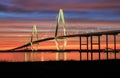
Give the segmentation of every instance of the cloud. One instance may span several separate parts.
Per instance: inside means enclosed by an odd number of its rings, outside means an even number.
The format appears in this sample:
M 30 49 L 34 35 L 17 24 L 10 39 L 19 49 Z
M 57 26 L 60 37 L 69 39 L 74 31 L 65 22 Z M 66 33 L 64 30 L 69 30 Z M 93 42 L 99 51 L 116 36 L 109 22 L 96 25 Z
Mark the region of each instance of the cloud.
M 15 12 L 15 13 L 18 12 L 32 12 L 47 11 L 56 11 L 60 8 L 62 8 L 66 10 L 87 10 L 91 9 L 95 10 L 93 9 L 98 10 L 119 10 L 120 5 L 120 1 L 118 0 L 74 0 L 76 1 L 70 0 L 1 0 L 0 5 L 0 11 Z
M 64 10 L 65 18 L 68 22 L 69 20 L 73 22 L 77 21 L 81 22 L 79 21 L 120 21 L 120 1 L 118 0 L 74 0 L 76 1 L 72 0 L 39 0 L 1 0 L 0 3 L 0 22 L 5 21 L 12 21 L 16 22 L 20 21 L 25 22 L 25 21 L 29 22 L 30 25 L 32 21 L 36 22 L 41 21 L 45 23 L 44 26 L 46 23 L 44 22 L 47 22 L 47 26 L 51 21 L 56 21 L 56 19 L 57 13 L 59 8 L 63 8 Z

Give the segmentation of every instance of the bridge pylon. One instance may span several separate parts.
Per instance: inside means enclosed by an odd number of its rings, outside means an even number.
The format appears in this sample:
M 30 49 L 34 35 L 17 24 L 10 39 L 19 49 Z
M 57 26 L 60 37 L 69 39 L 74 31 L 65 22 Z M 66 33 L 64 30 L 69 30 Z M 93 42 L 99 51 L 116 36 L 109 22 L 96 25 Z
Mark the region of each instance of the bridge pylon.
M 56 47 L 59 52 L 59 50 L 63 50 L 64 51 L 66 47 L 67 43 L 67 39 L 66 38 L 62 38 L 64 42 L 63 47 L 62 45 L 62 49 L 61 46 L 59 44 L 58 39 L 62 39 L 57 37 L 58 33 L 58 28 L 60 24 L 60 20 L 61 20 L 63 28 L 63 35 L 66 36 L 67 34 L 66 28 L 65 25 L 65 21 L 64 14 L 62 9 L 60 9 L 57 17 L 57 21 L 55 35 L 55 39 Z M 56 54 L 56 59 L 57 61 L 60 60 L 60 53 L 58 52 Z M 65 61 L 67 59 L 65 51 L 63 54 L 62 52 L 63 60 Z
M 25 61 L 34 61 L 34 54 L 36 55 L 36 60 L 35 61 L 38 61 L 38 52 L 33 53 L 35 52 L 33 51 L 37 51 L 39 47 L 39 43 L 38 43 L 35 45 L 33 45 L 34 37 L 36 41 L 37 39 L 38 41 L 38 33 L 36 25 L 33 25 L 31 37 L 30 42 L 30 44 L 32 52 L 30 53 L 30 57 L 28 59 L 28 53 L 25 53 Z M 41 61 L 43 61 L 44 60 L 42 54 L 41 57 L 42 58 Z

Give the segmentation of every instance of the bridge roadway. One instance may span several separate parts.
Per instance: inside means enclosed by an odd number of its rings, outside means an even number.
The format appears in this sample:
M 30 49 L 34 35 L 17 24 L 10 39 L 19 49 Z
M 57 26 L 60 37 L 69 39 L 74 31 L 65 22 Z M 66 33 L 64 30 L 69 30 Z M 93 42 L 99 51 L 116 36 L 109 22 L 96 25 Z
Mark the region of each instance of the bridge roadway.
M 81 34 L 77 34 L 64 36 L 59 36 L 57 37 L 58 39 L 62 38 L 66 38 L 77 37 L 84 37 L 95 36 L 108 35 L 116 35 L 120 33 L 120 30 L 114 30 L 110 31 L 98 32 L 93 32 Z M 52 40 L 56 39 L 54 38 L 56 37 L 50 37 L 48 38 L 42 39 L 35 41 L 31 42 L 34 44 L 47 41 Z M 27 47 L 31 45 L 32 44 L 29 43 L 25 44 L 21 46 L 8 50 L 8 51 L 12 51 L 23 48 Z

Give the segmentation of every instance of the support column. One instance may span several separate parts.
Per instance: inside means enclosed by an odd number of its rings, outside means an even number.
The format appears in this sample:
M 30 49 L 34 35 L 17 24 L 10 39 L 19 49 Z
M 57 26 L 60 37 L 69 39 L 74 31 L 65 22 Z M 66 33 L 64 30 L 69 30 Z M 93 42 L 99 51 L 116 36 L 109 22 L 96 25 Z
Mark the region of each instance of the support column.
M 80 35 L 80 62 L 82 60 L 82 56 L 81 49 L 81 40 L 82 42 L 81 38 L 82 39 Z
M 92 40 L 93 35 L 92 37 L 91 35 L 91 60 L 93 60 L 93 54 L 92 49 L 93 51 L 92 42 L 93 38 Z
M 88 43 L 89 45 L 88 40 L 88 36 L 86 37 L 87 43 L 87 62 L 89 60 L 89 56 L 88 49 Z
M 114 54 L 115 52 L 114 57 L 116 60 L 116 34 L 114 34 Z
M 106 52 L 107 56 L 107 61 L 109 59 L 108 56 L 108 34 L 106 34 L 106 50 L 107 54 Z
M 98 36 L 98 43 L 99 55 L 99 61 L 100 59 L 100 36 Z

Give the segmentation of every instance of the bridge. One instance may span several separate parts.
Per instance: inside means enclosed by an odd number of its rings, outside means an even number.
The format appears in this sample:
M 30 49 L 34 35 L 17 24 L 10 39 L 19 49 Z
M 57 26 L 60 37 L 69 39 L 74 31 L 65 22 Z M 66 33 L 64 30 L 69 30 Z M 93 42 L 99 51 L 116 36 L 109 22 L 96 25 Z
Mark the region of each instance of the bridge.
M 117 44 L 117 37 L 120 33 L 120 30 L 116 30 L 100 32 L 93 32 L 78 34 L 67 35 L 67 32 L 65 24 L 64 15 L 63 11 L 64 10 L 60 9 L 57 17 L 57 21 L 55 33 L 54 37 L 50 37 L 42 39 L 38 39 L 38 34 L 36 25 L 33 26 L 32 34 L 31 37 L 30 42 L 27 43 L 18 47 L 13 48 L 13 49 L 1 51 L 0 52 L 8 53 L 10 52 L 14 53 L 19 52 L 25 52 L 25 61 L 29 61 L 28 57 L 28 53 L 31 53 L 31 58 L 33 58 L 33 54 L 36 54 L 36 60 L 33 61 L 40 61 L 38 58 L 38 53 L 41 53 L 42 54 L 47 52 L 56 53 L 56 61 L 60 60 L 60 54 L 61 52 L 63 56 L 63 60 L 65 61 L 67 60 L 66 53 L 69 52 L 79 52 L 80 56 L 80 60 L 82 60 L 82 53 L 86 53 L 87 59 L 87 61 L 89 57 L 89 53 L 91 54 L 90 57 L 92 61 L 93 59 L 93 55 L 94 53 L 98 53 L 98 58 L 99 56 L 98 60 L 102 59 L 101 58 L 101 52 L 106 53 L 106 60 L 109 60 L 109 55 L 107 54 L 112 53 L 114 54 L 114 58 L 116 61 L 117 57 L 116 58 L 118 52 L 119 54 L 120 50 L 119 48 L 118 50 L 116 46 Z M 51 41 L 49 40 L 54 40 L 56 45 L 55 44 L 56 48 L 56 49 L 43 50 L 38 48 L 39 44 L 39 43 L 43 42 L 45 43 L 47 41 Z M 66 49 L 67 43 L 70 38 L 79 38 L 79 49 Z M 63 29 L 63 34 L 62 36 L 58 36 L 58 30 L 59 30 L 58 28 L 60 24 L 60 20 L 62 21 Z M 104 34 L 106 41 L 105 39 L 106 47 L 107 48 L 103 49 L 101 47 L 101 39 Z M 109 48 L 109 36 L 112 36 L 114 40 L 112 45 L 114 46 L 113 48 Z M 60 39 L 63 40 L 64 44 L 63 45 L 61 49 L 61 45 L 60 45 L 58 40 Z M 82 42 L 82 38 L 85 38 L 86 40 L 84 44 Z M 97 42 L 94 42 L 94 37 L 97 37 Z M 45 58 L 41 56 L 41 61 L 45 61 L 44 59 Z M 94 45 L 96 45 L 99 47 L 96 49 L 94 49 Z M 86 46 L 86 49 L 82 49 L 82 46 Z M 31 49 L 27 48 L 30 47 Z M 34 39 L 35 37 L 35 41 Z M 90 45 L 90 49 L 89 47 Z

